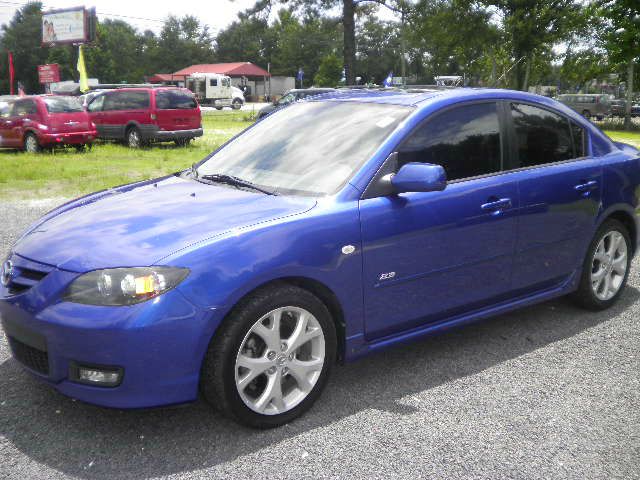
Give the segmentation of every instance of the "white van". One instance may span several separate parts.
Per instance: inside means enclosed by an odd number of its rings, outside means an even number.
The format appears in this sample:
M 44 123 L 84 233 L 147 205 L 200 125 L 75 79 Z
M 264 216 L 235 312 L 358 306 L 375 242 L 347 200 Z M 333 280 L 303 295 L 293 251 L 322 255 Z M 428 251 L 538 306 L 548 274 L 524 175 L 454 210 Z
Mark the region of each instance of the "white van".
M 232 86 L 230 77 L 221 74 L 209 73 L 195 73 L 186 77 L 186 87 L 193 92 L 200 104 L 213 106 L 220 111 L 224 107 L 230 107 L 235 110 L 240 109 L 245 101 L 242 90 Z

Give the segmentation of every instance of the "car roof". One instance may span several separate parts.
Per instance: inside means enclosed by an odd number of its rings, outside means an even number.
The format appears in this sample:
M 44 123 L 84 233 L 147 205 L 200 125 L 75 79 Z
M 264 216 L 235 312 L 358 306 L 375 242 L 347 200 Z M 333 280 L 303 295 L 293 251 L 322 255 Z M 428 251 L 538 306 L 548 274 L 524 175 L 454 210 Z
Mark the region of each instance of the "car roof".
M 341 89 L 316 97 L 309 101 L 346 101 L 368 103 L 389 104 L 403 106 L 421 107 L 435 100 L 444 101 L 450 100 L 452 102 L 463 100 L 486 99 L 506 99 L 524 101 L 549 105 L 557 108 L 558 102 L 547 97 L 525 92 L 505 89 L 475 88 L 464 87 L 440 89 L 432 88 L 411 89 L 409 86 L 406 90 L 400 89 Z

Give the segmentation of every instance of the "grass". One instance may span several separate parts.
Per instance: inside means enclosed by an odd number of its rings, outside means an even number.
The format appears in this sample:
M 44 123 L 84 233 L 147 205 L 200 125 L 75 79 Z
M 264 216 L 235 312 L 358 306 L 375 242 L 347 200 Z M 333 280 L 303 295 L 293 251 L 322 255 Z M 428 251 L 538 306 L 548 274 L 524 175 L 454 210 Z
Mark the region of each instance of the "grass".
M 246 112 L 221 111 L 203 116 L 204 136 L 194 141 L 187 147 L 178 147 L 171 143 L 154 145 L 149 148 L 136 150 L 114 143 L 102 143 L 94 145 L 91 151 L 79 153 L 72 149 L 63 149 L 35 154 L 28 154 L 16 151 L 0 150 L 0 199 L 31 199 L 57 197 L 73 197 L 110 187 L 172 173 L 186 168 L 196 161 L 201 159 L 229 138 L 253 123 Z
M 629 144 L 636 147 L 640 149 L 640 132 L 618 131 L 605 130 L 605 132 L 612 140 Z
M 51 153 L 30 154 L 0 149 L 0 200 L 63 197 L 73 197 L 114 186 L 168 174 L 184 169 L 205 156 L 229 138 L 253 123 L 252 115 L 247 112 L 221 111 L 203 115 L 204 136 L 196 140 L 188 147 L 182 148 L 169 144 L 158 144 L 146 149 L 136 150 L 114 143 L 103 143 L 95 145 L 91 151 L 79 153 L 72 149 L 57 150 Z M 606 130 L 606 134 L 614 140 L 630 144 L 640 149 L 640 132 Z

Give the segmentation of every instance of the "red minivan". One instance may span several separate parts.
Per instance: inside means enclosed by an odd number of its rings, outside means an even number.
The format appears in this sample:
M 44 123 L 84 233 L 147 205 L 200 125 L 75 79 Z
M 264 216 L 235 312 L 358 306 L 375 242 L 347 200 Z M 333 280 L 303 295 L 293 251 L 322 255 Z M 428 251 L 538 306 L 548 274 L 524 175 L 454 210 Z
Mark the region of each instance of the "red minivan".
M 194 96 L 189 90 L 175 87 L 141 87 L 137 88 L 123 88 L 103 92 L 92 99 L 86 108 L 92 121 L 96 124 L 99 138 L 121 140 L 131 147 L 136 148 L 153 142 L 174 141 L 179 145 L 186 145 L 194 138 L 203 135 L 200 108 Z
M 91 121 L 89 116 L 84 110 L 77 98 L 64 96 L 43 95 L 22 97 L 13 101 L 9 108 L 0 117 L 0 147 L 19 148 L 31 152 L 36 152 L 43 148 L 56 146 L 71 145 L 79 149 L 92 143 L 97 136 L 96 127 Z

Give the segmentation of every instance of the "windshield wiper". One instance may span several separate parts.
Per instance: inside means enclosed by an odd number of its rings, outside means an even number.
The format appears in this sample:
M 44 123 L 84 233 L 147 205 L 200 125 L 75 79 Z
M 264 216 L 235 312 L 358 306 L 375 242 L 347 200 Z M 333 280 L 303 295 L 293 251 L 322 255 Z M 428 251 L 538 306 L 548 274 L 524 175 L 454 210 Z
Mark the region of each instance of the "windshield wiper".
M 270 195 L 277 195 L 277 193 L 260 187 L 253 183 L 235 176 L 224 174 L 215 174 L 199 175 L 194 168 L 194 178 L 200 181 L 203 180 L 207 181 L 227 184 L 235 186 L 248 188 Z

